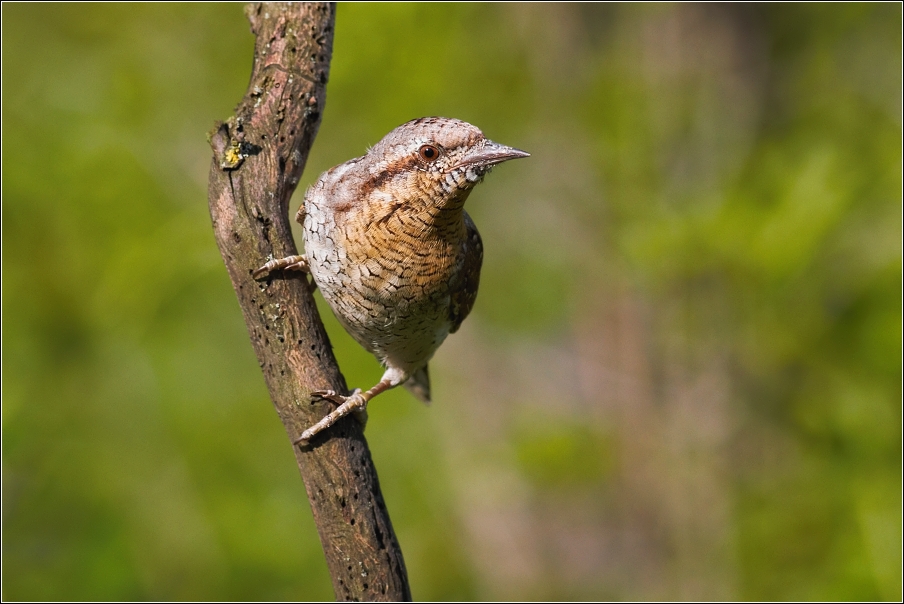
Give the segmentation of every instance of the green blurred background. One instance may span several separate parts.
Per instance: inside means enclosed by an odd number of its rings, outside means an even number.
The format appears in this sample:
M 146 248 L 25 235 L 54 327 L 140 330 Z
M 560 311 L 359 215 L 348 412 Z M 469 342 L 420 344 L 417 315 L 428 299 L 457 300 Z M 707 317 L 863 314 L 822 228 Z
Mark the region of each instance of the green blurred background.
M 500 167 L 472 196 L 467 206 L 484 237 L 486 256 L 477 308 L 432 361 L 435 403 L 427 409 L 400 388 L 372 404 L 367 434 L 417 599 L 590 599 L 899 600 L 901 596 L 902 12 L 897 3 L 844 5 L 368 5 L 340 4 L 324 120 L 292 209 L 318 173 L 365 151 L 393 127 L 417 116 L 442 115 L 473 122 L 494 140 L 528 150 L 532 158 Z M 2 5 L 3 160 L 2 246 L 3 598 L 17 600 L 205 600 L 332 599 L 332 589 L 287 436 L 272 407 L 210 227 L 205 192 L 211 152 L 204 138 L 216 119 L 227 118 L 247 87 L 254 42 L 240 5 Z M 327 327 L 350 385 L 370 386 L 382 372 L 325 311 Z

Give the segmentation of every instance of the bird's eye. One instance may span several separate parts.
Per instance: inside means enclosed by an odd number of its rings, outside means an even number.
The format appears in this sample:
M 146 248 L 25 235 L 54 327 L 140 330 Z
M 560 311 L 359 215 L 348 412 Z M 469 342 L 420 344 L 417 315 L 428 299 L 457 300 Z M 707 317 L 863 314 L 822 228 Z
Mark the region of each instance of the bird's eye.
M 419 155 L 424 161 L 431 162 L 437 159 L 440 155 L 440 151 L 437 147 L 433 145 L 425 144 L 420 147 L 418 153 Z

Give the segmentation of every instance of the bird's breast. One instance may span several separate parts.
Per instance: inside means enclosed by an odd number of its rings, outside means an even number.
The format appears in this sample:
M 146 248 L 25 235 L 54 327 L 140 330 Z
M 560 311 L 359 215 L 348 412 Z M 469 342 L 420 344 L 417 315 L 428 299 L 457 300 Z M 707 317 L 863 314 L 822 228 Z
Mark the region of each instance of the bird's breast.
M 418 357 L 429 358 L 449 332 L 451 293 L 463 260 L 464 221 L 438 224 L 434 216 L 411 211 L 410 207 L 389 202 L 379 204 L 365 211 L 358 207 L 346 212 L 325 211 L 315 203 L 308 204 L 304 225 L 305 249 L 312 274 L 325 299 L 352 336 L 366 348 L 379 356 L 400 355 L 415 361 Z

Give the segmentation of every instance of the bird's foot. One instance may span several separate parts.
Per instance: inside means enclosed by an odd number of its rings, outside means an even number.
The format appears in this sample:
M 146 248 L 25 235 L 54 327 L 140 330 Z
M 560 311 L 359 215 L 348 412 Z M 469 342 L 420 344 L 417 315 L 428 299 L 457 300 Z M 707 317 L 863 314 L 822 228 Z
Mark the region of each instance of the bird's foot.
M 311 395 L 312 399 L 318 399 L 327 400 L 339 406 L 343 404 L 347 397 L 343 396 L 332 390 L 321 390 L 312 392 Z M 357 392 L 360 392 L 360 389 L 356 389 Z
M 304 431 L 300 437 L 294 441 L 295 445 L 308 441 L 320 432 L 328 428 L 341 418 L 351 414 L 364 426 L 367 420 L 366 404 L 371 397 L 356 388 L 349 396 L 343 396 L 331 390 L 316 391 L 312 393 L 312 398 L 327 400 L 337 405 L 337 408 L 310 428 Z
M 361 394 L 361 389 L 355 389 L 349 397 L 343 396 L 334 391 L 330 390 L 316 391 L 312 393 L 312 397 L 327 400 L 340 407 L 356 394 L 360 394 L 362 398 L 369 400 L 367 393 Z M 352 411 L 353 416 L 361 425 L 363 430 L 366 427 L 368 416 L 366 408 L 367 401 L 363 406 L 356 406 Z
M 258 279 L 269 274 L 274 271 L 279 270 L 297 270 L 305 272 L 310 272 L 308 262 L 304 255 L 295 255 L 277 259 L 272 259 L 252 272 L 253 279 Z

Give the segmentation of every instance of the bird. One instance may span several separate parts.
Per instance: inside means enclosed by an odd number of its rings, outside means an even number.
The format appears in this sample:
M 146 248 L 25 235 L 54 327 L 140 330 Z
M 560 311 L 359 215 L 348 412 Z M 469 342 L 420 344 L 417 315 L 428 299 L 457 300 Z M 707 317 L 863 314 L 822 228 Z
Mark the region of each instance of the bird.
M 364 154 L 325 171 L 308 190 L 295 218 L 303 226 L 304 254 L 271 260 L 252 272 L 256 280 L 278 270 L 298 270 L 308 272 L 338 320 L 352 337 L 386 368 L 379 382 L 365 392 L 356 388 L 347 397 L 330 390 L 315 391 L 312 396 L 332 401 L 337 408 L 301 434 L 293 443 L 303 444 L 351 412 L 366 419 L 365 406 L 378 394 L 403 384 L 420 400 L 430 403 L 429 361 L 448 335 L 457 331 L 475 303 L 483 258 L 483 244 L 476 226 L 463 207 L 471 192 L 498 163 L 529 157 L 530 153 L 491 141 L 477 127 L 455 118 L 425 117 L 406 122 L 391 131 Z

